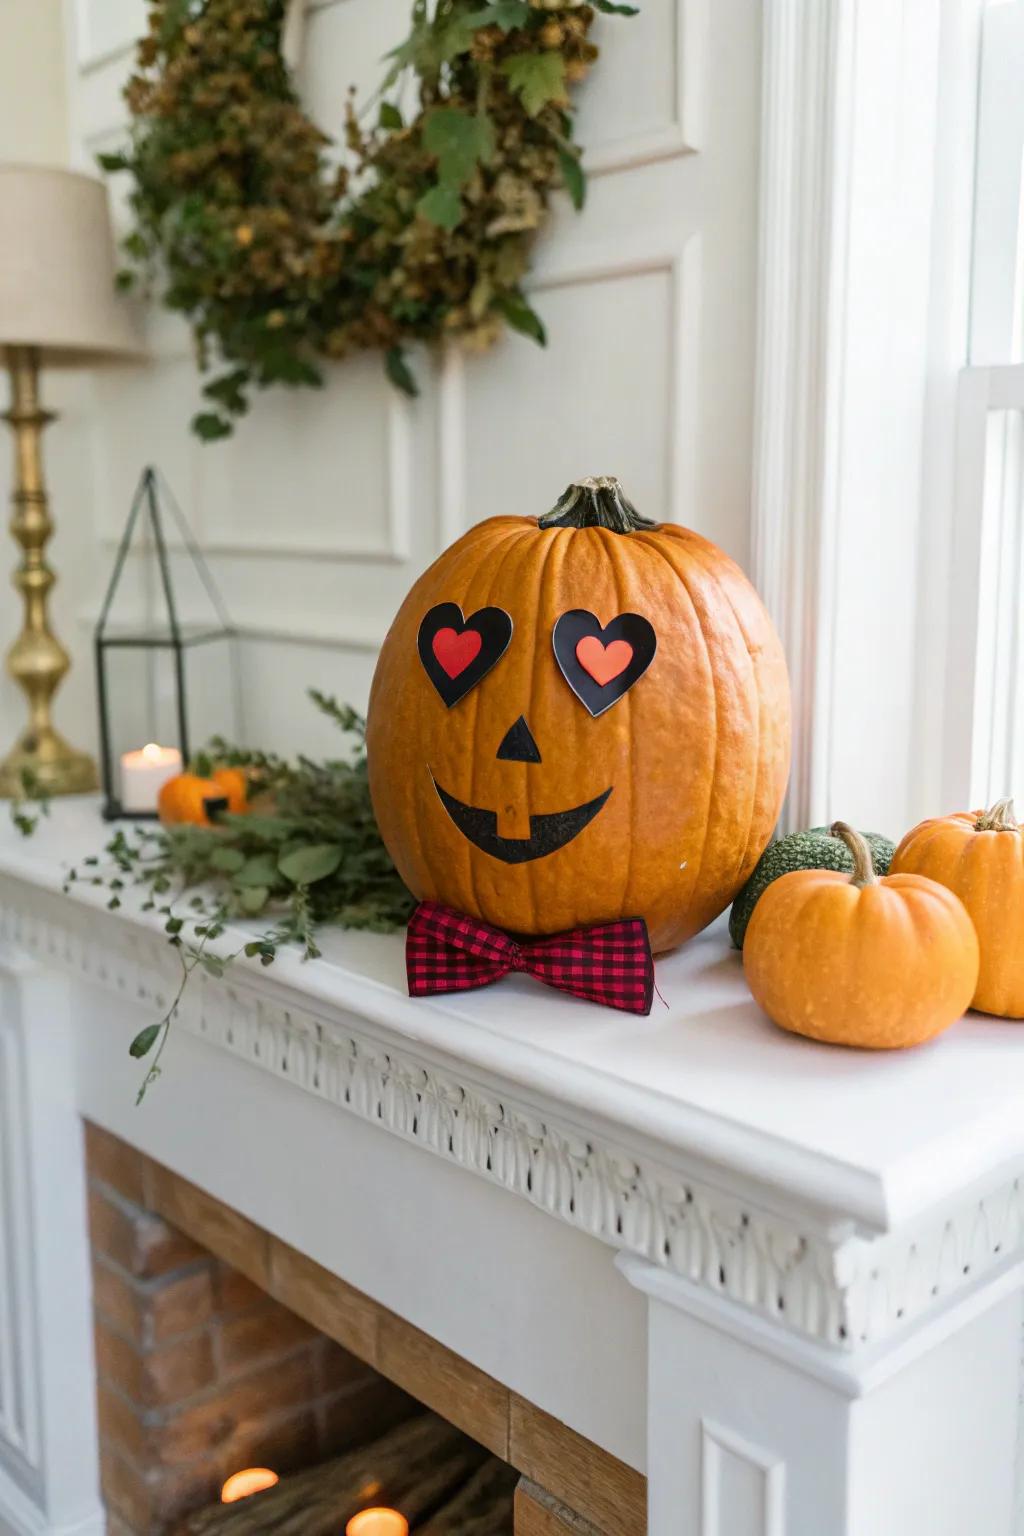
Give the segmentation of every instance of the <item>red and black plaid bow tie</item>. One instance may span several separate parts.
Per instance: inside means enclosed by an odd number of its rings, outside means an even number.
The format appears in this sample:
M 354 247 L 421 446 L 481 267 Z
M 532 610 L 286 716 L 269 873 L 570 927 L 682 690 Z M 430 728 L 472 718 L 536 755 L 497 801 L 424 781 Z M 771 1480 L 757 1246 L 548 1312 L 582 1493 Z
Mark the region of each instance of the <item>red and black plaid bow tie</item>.
M 552 936 L 516 940 L 498 928 L 433 902 L 420 903 L 408 925 L 406 952 L 409 995 L 424 996 L 472 989 L 493 983 L 512 971 L 523 971 L 557 989 L 607 1006 L 644 1015 L 650 1014 L 654 984 L 654 969 L 645 920 L 636 918 L 576 929 Z

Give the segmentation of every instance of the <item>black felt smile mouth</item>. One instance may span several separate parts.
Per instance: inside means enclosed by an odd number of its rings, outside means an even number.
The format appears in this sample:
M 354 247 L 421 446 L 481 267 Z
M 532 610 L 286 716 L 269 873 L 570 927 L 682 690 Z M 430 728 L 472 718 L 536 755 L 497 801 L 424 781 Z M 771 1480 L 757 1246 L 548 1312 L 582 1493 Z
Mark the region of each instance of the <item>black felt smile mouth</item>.
M 513 839 L 500 836 L 497 831 L 497 816 L 495 812 L 469 805 L 448 794 L 431 774 L 432 782 L 445 809 L 458 830 L 472 843 L 482 851 L 509 864 L 528 862 L 556 852 L 574 839 L 598 814 L 611 794 L 613 785 L 588 802 L 570 809 L 530 817 L 530 834 L 528 838 Z

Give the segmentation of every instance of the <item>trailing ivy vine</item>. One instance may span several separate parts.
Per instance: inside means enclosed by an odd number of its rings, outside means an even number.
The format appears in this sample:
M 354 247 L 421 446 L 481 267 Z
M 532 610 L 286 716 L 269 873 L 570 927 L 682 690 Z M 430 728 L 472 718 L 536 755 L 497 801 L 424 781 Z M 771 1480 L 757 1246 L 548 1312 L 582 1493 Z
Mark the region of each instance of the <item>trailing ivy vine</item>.
M 326 924 L 385 933 L 405 925 L 414 905 L 380 838 L 369 797 L 363 718 L 352 709 L 310 689 L 312 702 L 347 735 L 353 749 L 345 756 L 317 762 L 303 756 L 293 761 L 266 752 L 237 748 L 216 737 L 190 768 L 208 774 L 213 763 L 245 769 L 251 804 L 245 815 L 222 815 L 215 825 L 138 826 L 117 829 L 101 854 L 88 857 L 67 872 L 65 891 L 82 884 L 104 889 L 109 910 L 117 910 L 130 888 L 142 896 L 141 910 L 157 913 L 181 964 L 180 984 L 161 1017 L 142 1028 L 130 1045 L 132 1057 L 150 1059 L 139 1092 L 139 1101 L 159 1075 L 161 1056 L 189 979 L 198 968 L 218 978 L 240 954 L 270 966 L 282 945 L 297 945 L 305 959 L 318 958 L 317 930 Z M 208 946 L 225 933 L 228 923 L 248 924 L 250 935 L 235 954 L 214 953 Z
M 258 387 L 321 385 L 321 362 L 368 349 L 382 350 L 391 382 L 412 395 L 418 388 L 405 351 L 409 345 L 455 338 L 472 347 L 486 346 L 507 325 L 544 344 L 544 327 L 522 290 L 533 240 L 559 185 L 582 208 L 586 188 L 580 148 L 573 141 L 571 90 L 586 76 L 599 51 L 588 38 L 596 11 L 631 16 L 637 8 L 607 0 L 413 0 L 410 35 L 390 53 L 380 91 L 361 112 L 350 93 L 345 111 L 346 161 L 339 167 L 329 154 L 329 140 L 303 111 L 280 49 L 287 0 L 150 0 L 149 23 L 126 94 L 133 119 L 125 151 L 99 157 L 105 170 L 130 172 L 134 227 L 124 243 L 129 261 L 122 284 L 159 274 L 166 306 L 188 317 L 202 369 L 214 371 L 203 389 L 208 404 L 192 426 L 205 440 L 226 436 Z

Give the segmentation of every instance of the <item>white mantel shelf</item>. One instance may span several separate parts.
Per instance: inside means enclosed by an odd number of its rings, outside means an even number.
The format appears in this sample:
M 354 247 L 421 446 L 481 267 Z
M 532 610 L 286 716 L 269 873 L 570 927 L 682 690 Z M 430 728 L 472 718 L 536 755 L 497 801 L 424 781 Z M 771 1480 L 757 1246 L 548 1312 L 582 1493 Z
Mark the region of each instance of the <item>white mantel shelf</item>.
M 411 1000 L 405 991 L 402 937 L 331 931 L 323 936 L 324 959 L 311 964 L 283 951 L 272 967 L 237 960 L 221 982 L 196 973 L 175 1025 L 511 1189 L 574 1226 L 842 1348 L 878 1339 L 1024 1247 L 1024 1202 L 1017 1185 L 1024 1159 L 1024 1031 L 973 1015 L 932 1045 L 894 1055 L 835 1050 L 794 1039 L 775 1029 L 752 1002 L 722 922 L 656 966 L 661 1000 L 645 1020 L 559 995 L 526 978 L 510 977 L 494 987 L 437 1001 Z M 120 911 L 106 911 L 107 893 L 80 881 L 62 894 L 67 869 L 101 849 L 109 834 L 93 799 L 60 802 L 29 840 L 7 825 L 0 835 L 0 933 L 21 948 L 137 999 L 155 1017 L 178 971 L 158 918 L 125 891 Z M 234 951 L 246 935 L 228 932 L 219 948 Z M 128 1041 L 111 1037 L 110 1051 L 124 1051 Z
M 72 1422 L 80 1462 L 93 1443 L 91 1388 L 67 1414 L 68 1361 L 76 1351 L 90 1377 L 77 1117 L 95 1118 L 648 1475 L 651 1536 L 1017 1536 L 1024 1230 L 1024 1035 L 1019 1026 L 971 1016 L 934 1044 L 900 1055 L 824 1049 L 778 1032 L 753 1004 L 722 923 L 656 965 L 660 1000 L 647 1020 L 587 1005 L 520 976 L 460 997 L 416 1002 L 406 996 L 402 937 L 328 932 L 316 963 L 284 951 L 270 968 L 239 960 L 219 980 L 197 970 L 178 1012 L 162 1078 L 138 1111 L 131 1104 L 141 1065 L 127 1059 L 129 1039 L 169 1004 L 181 969 L 157 916 L 129 889 L 114 913 L 82 862 L 109 839 L 94 799 L 58 802 L 30 839 L 0 829 L 0 1536 L 102 1536 L 102 1514 L 41 1523 L 23 1512 L 47 1482 L 42 1448 Z M 42 1404 L 39 1433 L 5 1406 L 12 1367 L 24 1390 L 10 1401 Z M 96 1496 L 84 1462 L 77 1509 Z M 223 954 L 245 942 L 241 929 L 218 941 Z M 39 1338 L 36 1387 L 25 1341 Z

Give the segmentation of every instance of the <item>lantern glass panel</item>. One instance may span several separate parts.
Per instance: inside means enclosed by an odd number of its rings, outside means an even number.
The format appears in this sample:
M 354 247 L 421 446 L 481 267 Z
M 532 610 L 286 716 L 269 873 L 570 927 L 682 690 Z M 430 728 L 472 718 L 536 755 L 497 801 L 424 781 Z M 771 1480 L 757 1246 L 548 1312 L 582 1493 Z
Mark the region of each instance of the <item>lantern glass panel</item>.
M 177 503 L 156 470 L 146 469 L 136 491 L 96 633 L 96 655 L 105 815 L 110 819 L 122 814 L 122 756 L 151 744 L 178 749 L 184 762 L 214 734 L 240 737 L 237 638 L 202 555 Z M 136 818 L 156 815 L 155 793 L 152 804 L 132 812 Z

